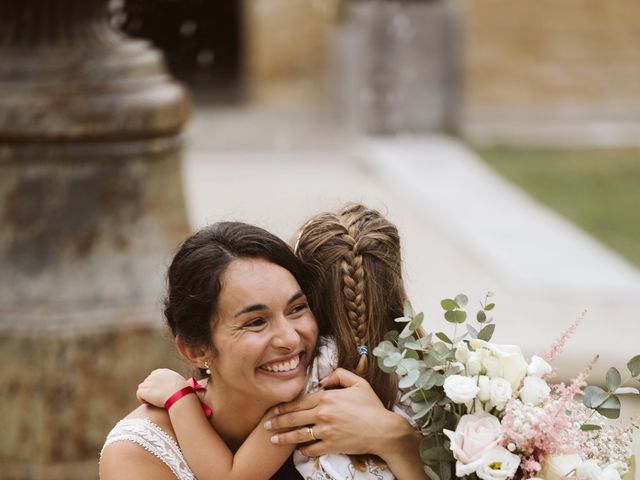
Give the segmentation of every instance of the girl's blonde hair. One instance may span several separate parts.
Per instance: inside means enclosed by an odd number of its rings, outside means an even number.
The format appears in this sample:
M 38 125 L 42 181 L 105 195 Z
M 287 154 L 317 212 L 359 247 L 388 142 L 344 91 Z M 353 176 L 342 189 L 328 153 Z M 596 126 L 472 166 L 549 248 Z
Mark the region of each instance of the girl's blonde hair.
M 311 302 L 319 323 L 321 334 L 331 335 L 337 344 L 339 366 L 357 373 L 368 381 L 386 408 L 390 409 L 397 400 L 397 380 L 395 376 L 385 374 L 377 367 L 372 351 L 383 339 L 384 333 L 397 327 L 394 319 L 403 315 L 403 303 L 406 297 L 401 270 L 401 254 L 399 234 L 395 226 L 377 211 L 358 204 L 348 204 L 333 213 L 321 213 L 311 218 L 301 229 L 294 249 L 296 254 L 309 269 L 311 276 Z

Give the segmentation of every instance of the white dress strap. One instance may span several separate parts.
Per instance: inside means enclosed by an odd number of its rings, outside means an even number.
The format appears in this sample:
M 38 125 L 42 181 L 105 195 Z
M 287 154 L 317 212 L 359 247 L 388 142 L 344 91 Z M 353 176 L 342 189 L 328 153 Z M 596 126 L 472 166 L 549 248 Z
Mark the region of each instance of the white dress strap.
M 148 419 L 142 418 L 124 419 L 117 423 L 108 435 L 103 447 L 103 451 L 106 446 L 112 443 L 120 441 L 130 441 L 138 444 L 154 455 L 166 464 L 174 474 L 178 480 L 195 480 L 195 477 L 188 466 L 180 449 L 175 440 L 157 425 Z

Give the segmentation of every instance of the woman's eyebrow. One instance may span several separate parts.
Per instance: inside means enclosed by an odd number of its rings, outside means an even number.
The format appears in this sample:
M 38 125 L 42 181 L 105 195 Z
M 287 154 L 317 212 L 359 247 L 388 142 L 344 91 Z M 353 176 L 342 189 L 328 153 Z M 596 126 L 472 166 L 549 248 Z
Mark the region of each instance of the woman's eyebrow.
M 288 304 L 289 304 L 306 295 L 304 293 L 302 290 L 299 290 L 299 291 L 292 295 L 292 296 L 287 303 Z
M 255 311 L 267 310 L 269 308 L 264 304 L 253 304 L 243 308 L 234 315 L 234 319 L 235 318 L 243 314 Z

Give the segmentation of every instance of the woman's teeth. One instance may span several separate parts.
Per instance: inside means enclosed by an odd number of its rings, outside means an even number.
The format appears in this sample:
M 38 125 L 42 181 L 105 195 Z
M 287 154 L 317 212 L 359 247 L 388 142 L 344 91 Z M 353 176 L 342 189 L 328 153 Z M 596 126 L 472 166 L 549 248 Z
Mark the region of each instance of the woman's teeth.
M 299 364 L 300 360 L 300 356 L 299 355 L 286 362 L 274 363 L 267 365 L 262 366 L 261 368 L 268 371 L 273 372 L 284 372 L 292 370 L 296 368 Z

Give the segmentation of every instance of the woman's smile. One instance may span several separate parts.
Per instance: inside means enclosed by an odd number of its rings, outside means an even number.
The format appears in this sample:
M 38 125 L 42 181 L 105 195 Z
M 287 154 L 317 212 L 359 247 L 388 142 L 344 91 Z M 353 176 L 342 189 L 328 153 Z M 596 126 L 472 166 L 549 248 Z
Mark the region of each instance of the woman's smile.
M 304 362 L 305 352 L 301 352 L 283 360 L 274 360 L 257 368 L 262 372 L 282 377 L 289 377 L 294 376 L 305 370 L 305 364 Z

